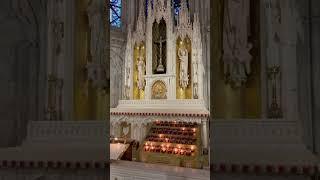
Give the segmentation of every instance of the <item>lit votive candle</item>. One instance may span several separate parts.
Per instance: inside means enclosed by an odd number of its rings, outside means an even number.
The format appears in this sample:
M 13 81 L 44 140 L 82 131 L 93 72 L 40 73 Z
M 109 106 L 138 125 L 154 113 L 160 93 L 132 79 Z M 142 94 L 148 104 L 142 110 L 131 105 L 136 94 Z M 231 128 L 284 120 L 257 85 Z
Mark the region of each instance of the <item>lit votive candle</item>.
M 178 153 L 178 149 L 176 148 L 174 148 L 174 153 L 177 154 Z

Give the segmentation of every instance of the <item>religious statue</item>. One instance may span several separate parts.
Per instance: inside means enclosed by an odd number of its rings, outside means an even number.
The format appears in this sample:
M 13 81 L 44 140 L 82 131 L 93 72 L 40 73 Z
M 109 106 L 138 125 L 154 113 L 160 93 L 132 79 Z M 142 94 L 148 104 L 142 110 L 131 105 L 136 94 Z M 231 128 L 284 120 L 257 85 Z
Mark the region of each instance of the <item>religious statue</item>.
M 193 74 L 192 78 L 193 82 L 193 95 L 194 99 L 198 99 L 198 62 L 194 61 L 192 65 L 193 69 L 193 73 L 191 74 Z
M 237 1 L 235 0 L 227 0 L 225 8 L 225 18 L 223 34 L 223 50 L 224 54 L 223 56 L 224 68 L 224 72 L 227 78 L 228 82 L 232 83 L 236 87 L 241 86 L 247 79 L 247 75 L 251 73 L 251 65 L 250 67 L 252 57 L 249 52 L 252 48 L 252 44 L 248 42 L 249 30 L 244 24 L 248 24 L 249 10 L 250 5 L 248 0 Z
M 186 88 L 188 84 L 188 52 L 186 48 L 182 47 L 183 48 L 179 48 L 178 53 L 178 55 L 180 63 L 180 86 L 184 88 Z
M 129 23 L 128 28 L 127 41 L 125 53 L 125 83 L 124 96 L 126 99 L 130 99 L 130 90 L 132 79 L 131 81 L 130 75 L 131 77 L 132 67 L 132 62 L 133 54 L 131 33 L 131 29 L 132 25 L 130 24 Z
M 125 98 L 128 99 L 130 98 L 130 67 L 126 67 L 125 72 L 126 70 L 125 74 L 126 76 L 125 83 L 126 81 L 125 86 Z
M 144 77 L 145 67 L 144 58 L 140 55 L 138 58 L 137 69 L 138 67 L 138 87 L 140 90 L 144 88 Z
M 99 1 L 95 0 L 91 0 L 87 10 L 88 17 L 91 35 L 90 42 L 90 53 L 94 62 L 102 62 L 103 54 L 103 39 L 100 37 L 103 36 L 103 33 L 102 33 L 104 29 L 103 24 L 103 20 L 101 11 L 101 7 L 99 5 Z
M 88 80 L 95 81 L 93 80 L 97 79 L 96 68 L 96 64 L 92 63 L 94 62 L 88 61 L 86 65 L 87 74 Z
M 279 35 L 281 27 L 281 12 L 280 5 L 278 0 L 270 0 L 269 3 L 268 13 L 269 25 L 270 27 L 268 32 L 269 36 L 268 43 L 268 61 L 270 64 L 270 66 L 274 65 L 278 65 L 280 62 L 280 37 Z

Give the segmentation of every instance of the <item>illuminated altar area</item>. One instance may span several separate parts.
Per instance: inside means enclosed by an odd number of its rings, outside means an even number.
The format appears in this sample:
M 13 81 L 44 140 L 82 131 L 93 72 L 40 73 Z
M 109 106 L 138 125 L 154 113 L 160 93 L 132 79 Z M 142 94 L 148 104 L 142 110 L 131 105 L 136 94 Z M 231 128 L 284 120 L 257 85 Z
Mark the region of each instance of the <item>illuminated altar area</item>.
M 138 162 L 157 163 L 186 167 L 201 168 L 208 165 L 208 122 L 209 112 L 206 106 L 203 84 L 205 74 L 202 56 L 202 43 L 198 13 L 191 14 L 188 9 L 186 1 L 181 1 L 181 8 L 178 17 L 175 21 L 170 1 L 159 0 L 147 5 L 147 18 L 145 18 L 144 4 L 140 2 L 139 15 L 134 31 L 132 23 L 128 28 L 125 56 L 123 91 L 123 98 L 119 102 L 117 107 L 111 109 L 110 122 L 110 133 L 113 137 L 130 139 L 139 142 L 140 146 L 135 155 Z

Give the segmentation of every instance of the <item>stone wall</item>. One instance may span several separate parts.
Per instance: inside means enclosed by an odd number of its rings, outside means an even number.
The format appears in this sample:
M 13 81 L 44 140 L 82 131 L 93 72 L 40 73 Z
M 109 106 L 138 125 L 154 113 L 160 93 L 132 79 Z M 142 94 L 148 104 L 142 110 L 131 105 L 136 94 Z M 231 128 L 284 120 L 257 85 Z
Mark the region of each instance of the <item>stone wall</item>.
M 3 36 L 0 45 L 1 73 L 0 84 L 2 85 L 0 89 L 0 119 L 1 123 L 0 130 L 0 147 L 11 146 L 21 143 L 26 131 L 26 125 L 29 120 L 39 120 L 43 115 L 44 91 L 43 93 L 45 79 L 46 77 L 44 72 L 46 51 L 46 5 L 41 1 L 36 0 L 28 4 L 26 0 L 20 1 L 3 0 L 1 8 L 0 21 L 0 32 Z

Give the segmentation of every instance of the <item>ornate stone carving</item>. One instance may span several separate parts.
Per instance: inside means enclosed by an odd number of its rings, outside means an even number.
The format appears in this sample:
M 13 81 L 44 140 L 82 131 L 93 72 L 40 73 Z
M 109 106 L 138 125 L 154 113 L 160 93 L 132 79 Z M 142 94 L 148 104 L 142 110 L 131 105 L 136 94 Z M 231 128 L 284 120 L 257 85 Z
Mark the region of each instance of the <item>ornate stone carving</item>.
M 203 117 L 181 117 L 163 116 L 141 116 L 123 115 L 111 115 L 110 117 L 110 121 L 113 125 L 117 123 L 120 123 L 125 122 L 133 124 L 138 124 L 147 125 L 148 123 L 152 123 L 156 121 L 157 120 L 168 121 L 172 121 L 173 119 L 173 117 L 176 122 L 195 122 L 201 124 L 203 120 L 204 121 L 207 121 L 207 118 Z
M 105 66 L 106 68 L 105 62 L 106 64 L 104 57 L 104 37 L 103 33 L 104 31 L 103 18 L 99 1 L 90 1 L 90 4 L 88 5 L 87 12 L 88 17 L 89 21 L 90 31 L 90 52 L 91 58 L 88 58 L 88 61 L 86 66 L 88 78 L 89 81 L 93 82 L 93 86 L 97 88 L 105 88 L 107 85 L 106 76 L 107 78 Z
M 185 47 L 181 47 L 180 49 L 179 47 L 178 53 L 180 68 L 179 76 L 180 78 L 180 85 L 182 88 L 186 88 L 187 87 L 189 83 L 188 66 L 188 52 L 186 48 Z
M 145 84 L 144 76 L 145 68 L 145 64 L 144 59 L 141 54 L 140 54 L 138 58 L 137 66 L 138 72 L 138 80 L 137 85 L 138 83 L 138 87 L 141 91 L 144 88 Z
M 128 27 L 127 38 L 125 54 L 125 91 L 124 89 L 125 94 L 124 95 L 125 99 L 130 99 L 130 92 L 132 85 L 131 87 L 132 79 L 132 72 L 133 54 L 133 45 L 131 35 L 132 34 L 131 29 L 132 25 L 130 24 Z
M 248 24 L 249 16 L 249 1 L 244 1 L 227 0 L 225 3 L 225 12 L 223 36 L 223 50 L 224 52 L 223 57 L 224 67 L 224 71 L 227 81 L 235 87 L 239 87 L 247 81 L 247 77 L 251 72 L 251 65 L 250 65 L 252 57 L 249 52 L 252 48 L 252 44 L 248 42 L 248 38 L 249 32 L 244 24 Z
M 205 71 L 204 68 L 202 58 L 202 44 L 200 27 L 200 23 L 198 13 L 195 13 L 194 16 L 193 28 L 192 39 L 192 66 L 193 94 L 193 98 L 195 99 L 199 99 L 197 98 L 203 99 L 203 85 L 204 87 L 203 80 Z
M 177 25 L 177 30 L 176 35 L 177 39 L 179 36 L 182 40 L 186 37 L 189 36 L 189 38 L 191 37 L 192 29 L 192 28 L 189 11 L 187 7 L 187 3 L 186 0 L 181 0 L 181 11 L 180 9 Z
M 134 41 L 133 45 L 135 43 L 139 43 L 145 41 L 145 31 L 146 33 L 145 26 L 145 15 L 144 0 L 140 0 L 139 14 L 136 26 L 136 30 L 134 34 Z
M 268 118 L 282 118 L 282 112 L 280 104 L 281 100 L 281 81 L 280 62 L 280 58 L 281 40 L 280 36 L 281 26 L 281 15 L 280 0 L 269 0 L 265 2 L 266 7 L 266 11 L 268 26 L 267 24 L 268 29 L 267 34 L 268 39 L 267 48 L 267 62 L 268 92 Z
M 165 99 L 167 98 L 166 93 L 167 91 L 165 83 L 161 81 L 158 81 L 154 82 L 154 83 L 152 87 L 152 99 Z
M 53 19 L 55 20 L 52 20 L 52 29 L 55 41 L 55 54 L 58 55 L 61 53 L 62 49 L 61 44 L 62 46 L 62 41 L 64 37 L 64 22 L 57 19 Z
M 91 82 L 92 82 L 93 87 L 100 87 L 105 83 L 104 80 L 105 77 L 102 75 L 104 74 L 104 70 L 103 68 L 100 64 L 92 62 L 93 61 L 88 61 L 85 68 L 86 68 L 87 72 L 87 79 Z
M 90 1 L 90 3 L 87 9 L 88 18 L 89 22 L 90 30 L 90 53 L 94 61 L 97 61 L 99 57 L 101 55 L 102 45 L 100 48 L 99 45 L 101 44 L 101 40 L 100 39 L 103 28 L 103 25 L 101 21 L 103 19 L 101 13 L 100 7 L 98 1 Z
M 281 99 L 280 93 L 281 95 L 281 87 L 278 87 L 279 83 L 281 86 L 281 84 L 279 81 L 281 73 L 280 70 L 280 66 L 272 66 L 267 69 L 268 77 L 269 93 L 270 98 L 271 98 L 268 109 L 268 117 L 271 118 L 282 118 L 281 100 L 280 97 Z
M 166 41 L 166 39 L 162 39 L 162 37 L 160 34 L 160 38 L 159 40 L 154 42 L 155 44 L 159 44 L 159 49 L 158 60 L 158 64 L 156 69 L 157 73 L 162 73 L 166 70 L 165 69 L 163 65 L 163 43 L 167 42 Z
M 159 23 L 162 18 L 167 22 L 168 21 L 168 17 L 167 10 L 165 6 L 165 0 L 154 0 L 153 8 L 154 10 L 154 17 L 156 22 Z M 167 5 L 168 3 L 170 4 L 169 0 L 168 2 L 167 0 Z M 167 9 L 170 11 L 171 11 L 171 9 Z
M 181 7 L 178 21 L 176 27 L 172 15 L 172 4 L 170 1 L 162 0 L 154 0 L 153 3 L 148 2 L 147 11 L 147 20 L 145 20 L 144 5 L 145 1 L 141 1 L 140 4 L 139 14 L 136 26 L 136 30 L 133 34 L 129 34 L 131 32 L 129 27 L 128 33 L 128 38 L 126 50 L 126 63 L 124 71 L 125 72 L 124 99 L 132 99 L 133 94 L 133 67 L 132 68 L 133 60 L 133 44 L 141 44 L 141 42 L 145 42 L 145 79 L 144 94 L 145 99 L 151 99 L 153 82 L 160 80 L 166 84 L 167 96 L 168 99 L 176 99 L 176 80 L 177 76 L 181 75 L 182 79 L 181 83 L 183 87 L 189 86 L 191 83 L 193 98 L 203 99 L 203 80 L 204 70 L 202 60 L 202 40 L 200 30 L 200 25 L 199 18 L 195 15 L 194 25 L 192 27 L 192 24 L 186 0 L 181 1 Z M 160 41 L 158 41 L 161 51 L 157 64 L 153 63 L 154 55 L 153 49 L 155 41 L 153 34 L 153 23 L 161 23 L 165 22 L 165 33 L 161 34 Z M 172 49 L 176 49 L 176 42 L 178 37 L 183 39 L 187 37 L 192 47 L 191 56 L 187 55 L 182 49 L 180 54 L 176 51 L 172 51 Z M 180 55 L 181 65 L 181 73 L 176 71 L 177 61 L 179 61 L 178 55 Z M 166 48 L 161 49 L 161 45 L 165 41 Z M 194 77 L 190 77 L 195 75 L 194 82 L 189 81 Z M 140 88 L 143 87 L 142 81 L 141 79 Z M 163 54 L 166 59 L 161 58 Z M 156 69 L 157 74 L 153 74 Z M 142 68 L 142 63 L 138 63 L 141 65 Z M 191 72 L 189 69 L 191 66 Z
M 175 121 L 194 122 L 201 123 L 208 120 L 207 118 L 209 113 L 205 107 L 203 96 L 203 84 L 204 72 L 202 50 L 202 39 L 198 14 L 194 14 L 194 19 L 192 24 L 186 0 L 182 0 L 177 25 L 175 25 L 172 15 L 172 6 L 171 1 L 163 0 L 154 0 L 152 6 L 149 0 L 148 7 L 147 21 L 145 23 L 144 1 L 140 1 L 140 9 L 135 32 L 131 34 L 131 25 L 129 25 L 125 57 L 125 66 L 124 70 L 125 76 L 125 100 L 120 100 L 117 108 L 112 109 L 111 120 L 112 127 L 117 127 L 119 123 L 126 122 L 131 124 L 132 129 L 131 136 L 140 141 L 145 132 L 138 132 L 143 126 L 158 119 L 168 121 L 177 120 Z M 133 77 L 133 68 L 138 68 L 138 85 L 139 89 L 144 89 L 145 99 L 133 100 Z M 166 61 L 162 64 L 162 55 L 157 65 L 153 64 L 153 47 L 156 40 L 160 47 L 165 40 L 166 46 L 160 54 L 165 53 Z M 190 86 L 193 99 L 177 99 L 176 92 L 177 86 L 184 87 Z M 145 41 L 145 56 L 140 56 L 138 52 L 134 53 L 134 45 L 140 46 Z M 153 34 L 157 27 L 152 25 L 156 23 L 165 23 L 163 31 L 154 38 Z M 184 41 L 187 39 L 188 43 L 191 47 L 187 46 L 176 48 L 178 38 Z M 157 69 L 166 69 L 162 74 L 153 71 Z M 157 112 L 159 108 L 165 112 Z M 180 72 L 175 70 L 180 66 Z M 191 48 L 191 54 L 189 55 L 189 48 Z M 147 115 L 149 110 L 153 113 Z M 165 116 L 155 116 L 155 114 L 160 115 Z M 144 67 L 146 73 L 144 75 Z M 180 82 L 176 81 L 180 78 Z

